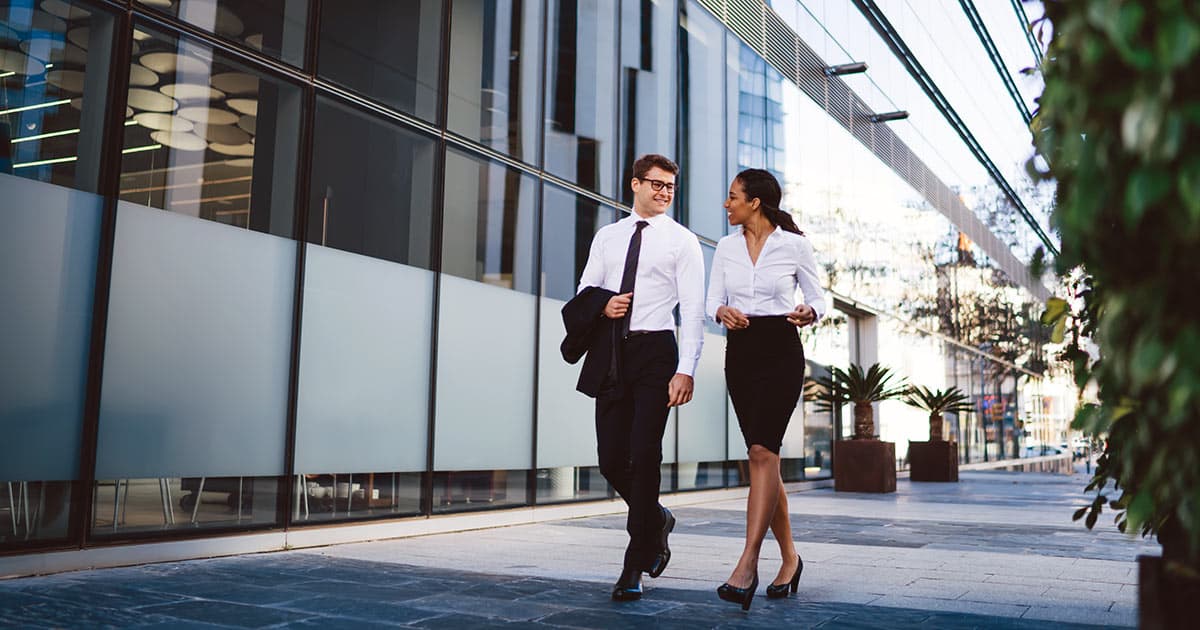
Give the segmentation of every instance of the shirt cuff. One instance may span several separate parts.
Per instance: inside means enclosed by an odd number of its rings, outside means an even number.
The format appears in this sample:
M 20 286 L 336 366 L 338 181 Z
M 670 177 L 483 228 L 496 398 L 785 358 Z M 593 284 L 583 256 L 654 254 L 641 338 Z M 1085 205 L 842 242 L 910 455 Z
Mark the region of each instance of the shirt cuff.
M 698 362 L 697 360 L 689 359 L 680 359 L 676 371 L 677 374 L 683 374 L 694 378 L 695 369 Z

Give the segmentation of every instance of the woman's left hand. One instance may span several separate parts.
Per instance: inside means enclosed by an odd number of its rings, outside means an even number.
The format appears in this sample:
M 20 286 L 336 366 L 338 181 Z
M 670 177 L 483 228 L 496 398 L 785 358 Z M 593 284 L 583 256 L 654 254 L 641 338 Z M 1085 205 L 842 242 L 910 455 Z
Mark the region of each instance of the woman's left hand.
M 801 304 L 796 306 L 794 310 L 786 315 L 789 322 L 798 327 L 802 327 L 810 324 L 814 322 L 816 318 L 815 308 L 805 304 Z

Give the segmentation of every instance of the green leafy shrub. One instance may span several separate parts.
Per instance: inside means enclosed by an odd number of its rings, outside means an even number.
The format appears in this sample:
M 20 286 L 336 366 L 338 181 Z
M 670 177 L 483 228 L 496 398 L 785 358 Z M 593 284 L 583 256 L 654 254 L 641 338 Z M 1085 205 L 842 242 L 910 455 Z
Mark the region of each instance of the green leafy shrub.
M 1105 507 L 1114 508 L 1120 529 L 1158 535 L 1166 556 L 1200 560 L 1200 313 L 1200 59 L 1200 3 L 1188 0 L 1049 0 L 1043 4 L 1054 32 L 1044 64 L 1045 90 L 1032 125 L 1037 153 L 1046 161 L 1030 160 L 1031 172 L 1058 181 L 1058 198 L 1052 221 L 1062 237 L 1062 251 L 1055 264 L 1060 275 L 1083 269 L 1073 286 L 1073 301 L 1050 302 L 1046 323 L 1065 321 L 1054 334 L 1061 338 L 1071 335 L 1067 353 L 1081 389 L 1094 386 L 1099 403 L 1081 406 L 1073 426 L 1095 435 L 1108 434 L 1108 443 L 1089 488 L 1098 492 L 1094 502 L 1075 513 L 1091 527 Z M 1092 337 L 1100 350 L 1089 353 L 1084 338 Z

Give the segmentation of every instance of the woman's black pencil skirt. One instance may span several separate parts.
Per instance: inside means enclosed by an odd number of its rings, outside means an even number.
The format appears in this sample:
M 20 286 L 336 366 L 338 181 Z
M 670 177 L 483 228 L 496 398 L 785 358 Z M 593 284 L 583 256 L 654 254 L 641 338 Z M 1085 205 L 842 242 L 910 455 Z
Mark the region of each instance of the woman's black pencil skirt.
M 726 382 L 747 448 L 757 443 L 778 455 L 789 421 L 803 390 L 805 366 L 804 351 L 795 326 L 787 321 L 786 316 L 751 316 L 749 328 L 728 331 L 725 364 Z

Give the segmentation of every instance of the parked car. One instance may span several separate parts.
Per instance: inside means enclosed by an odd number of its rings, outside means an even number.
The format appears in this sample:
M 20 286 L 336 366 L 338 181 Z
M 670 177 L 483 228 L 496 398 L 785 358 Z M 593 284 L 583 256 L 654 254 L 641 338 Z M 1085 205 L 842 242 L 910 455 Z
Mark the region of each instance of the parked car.
M 1024 457 L 1037 457 L 1047 455 L 1055 455 L 1067 453 L 1068 449 L 1063 445 L 1038 445 L 1026 445 L 1023 450 L 1021 456 Z

